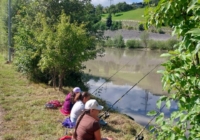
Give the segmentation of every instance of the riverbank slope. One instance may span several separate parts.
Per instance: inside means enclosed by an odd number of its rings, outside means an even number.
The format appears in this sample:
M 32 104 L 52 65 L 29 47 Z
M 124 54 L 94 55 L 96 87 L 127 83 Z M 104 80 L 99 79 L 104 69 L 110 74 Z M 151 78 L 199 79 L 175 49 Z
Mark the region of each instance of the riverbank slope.
M 57 109 L 53 110 L 49 109 L 45 109 L 44 105 L 51 100 L 55 100 L 64 101 L 65 96 L 71 89 L 70 87 L 66 88 L 63 93 L 46 85 L 33 83 L 28 80 L 24 76 L 17 72 L 12 64 L 5 64 L 5 61 L 2 55 L 0 53 L 0 105 L 2 109 L 0 119 L 1 124 L 0 135 L 0 139 L 5 140 L 25 140 L 29 139 L 34 140 L 38 139 L 47 140 L 51 139 L 51 140 L 60 138 L 65 135 L 66 129 L 62 127 L 61 122 L 66 118 Z M 112 136 L 116 140 L 134 140 L 136 135 L 144 128 L 140 125 L 126 116 L 118 113 L 112 112 L 107 120 L 108 125 L 101 128 L 102 130 L 102 134 L 104 137 L 108 136 Z M 150 137 L 149 132 L 145 130 L 143 134 L 144 136 L 144 140 L 148 140 Z M 104 104 L 103 100 L 100 104 Z

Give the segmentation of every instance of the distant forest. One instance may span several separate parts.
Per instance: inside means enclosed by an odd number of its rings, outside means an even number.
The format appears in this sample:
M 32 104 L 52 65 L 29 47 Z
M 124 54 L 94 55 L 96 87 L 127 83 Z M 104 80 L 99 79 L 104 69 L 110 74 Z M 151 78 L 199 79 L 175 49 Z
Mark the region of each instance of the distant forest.
M 104 7 L 100 4 L 96 6 L 95 11 L 96 13 L 101 14 L 111 13 L 114 14 L 120 12 L 125 12 L 130 10 L 134 10 L 138 8 L 142 8 L 148 5 L 149 7 L 149 5 L 152 6 L 157 6 L 159 1 L 160 0 L 150 0 L 149 3 L 145 3 L 141 2 L 137 3 L 128 4 L 125 2 L 121 2 L 115 5 L 113 5 L 113 4 L 107 7 Z

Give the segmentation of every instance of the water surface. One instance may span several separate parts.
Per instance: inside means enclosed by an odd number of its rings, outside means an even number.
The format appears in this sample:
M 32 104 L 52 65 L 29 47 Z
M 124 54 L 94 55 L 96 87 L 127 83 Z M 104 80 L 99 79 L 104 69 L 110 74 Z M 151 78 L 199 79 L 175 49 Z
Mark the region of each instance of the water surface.
M 161 79 L 161 75 L 155 71 L 163 69 L 159 64 L 163 63 L 166 59 L 159 57 L 163 52 L 158 51 L 130 50 L 126 50 L 113 48 L 109 48 L 105 50 L 105 55 L 102 57 L 98 56 L 95 60 L 91 60 L 85 63 L 86 67 L 85 72 L 96 77 L 94 78 L 90 78 L 87 83 L 90 88 L 90 92 L 99 97 L 105 100 L 110 106 L 114 103 L 120 98 L 120 101 L 115 104 L 113 107 L 122 113 L 129 115 L 135 119 L 135 121 L 143 125 L 145 125 L 149 122 L 150 118 L 145 114 L 151 110 L 156 110 L 156 102 L 160 96 L 166 94 L 162 89 Z M 172 106 L 169 110 L 165 108 L 162 110 L 168 117 L 171 112 L 177 109 L 177 106 L 175 102 L 172 102 Z M 126 93 L 129 89 L 130 91 L 126 95 Z M 153 69 L 154 69 L 150 74 L 149 72 Z M 143 77 L 143 81 L 139 82 Z M 121 98 L 125 93 L 125 97 Z M 144 76 L 149 73 L 145 78 Z M 101 86 L 100 90 L 98 88 Z

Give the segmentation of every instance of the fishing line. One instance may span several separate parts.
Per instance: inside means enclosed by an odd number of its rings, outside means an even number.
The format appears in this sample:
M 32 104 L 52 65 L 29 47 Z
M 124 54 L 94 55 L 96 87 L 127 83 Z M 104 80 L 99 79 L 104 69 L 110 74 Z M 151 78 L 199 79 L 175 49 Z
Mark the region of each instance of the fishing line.
M 130 61 L 134 59 L 133 57 L 131 60 L 130 60 L 124 65 L 119 69 L 112 75 L 107 79 L 107 81 L 106 81 L 100 85 L 97 89 L 96 89 L 91 93 L 93 94 L 109 80 L 115 75 L 123 68 L 125 67 L 123 66 L 126 66 Z M 97 94 L 96 92 L 95 96 Z
M 148 75 L 157 67 L 161 64 L 159 64 L 157 65 L 146 74 L 135 84 L 126 92 L 117 100 L 112 104 L 113 105 L 106 110 L 108 111 L 103 112 L 105 113 L 100 116 L 101 117 L 105 114 L 112 108 L 113 108 L 114 105 L 118 102 L 131 90 L 140 82 Z
M 123 68 L 125 67 L 123 66 L 126 66 L 130 61 L 134 59 L 133 57 L 131 60 L 130 60 L 117 71 L 106 80 L 109 80 L 115 75 Z M 104 85 L 107 81 L 105 81 L 105 82 L 101 84 L 98 88 L 93 91 L 92 94 L 93 94 Z M 139 51 L 148 52 L 146 50 L 136 50 L 134 51 Z M 95 96 L 97 94 L 96 92 Z
M 157 112 L 154 116 L 143 128 L 138 134 L 135 138 L 135 140 L 143 140 L 143 136 L 141 136 L 141 134 L 150 123 L 154 120 L 157 115 L 159 115 L 162 110 L 165 106 L 167 104 L 164 104 L 161 108 L 159 112 Z

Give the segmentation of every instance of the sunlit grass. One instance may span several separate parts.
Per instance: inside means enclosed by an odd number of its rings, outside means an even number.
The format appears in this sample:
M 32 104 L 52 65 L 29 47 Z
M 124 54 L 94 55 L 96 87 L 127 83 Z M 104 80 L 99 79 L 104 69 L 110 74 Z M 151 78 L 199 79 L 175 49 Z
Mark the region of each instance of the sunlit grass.
M 144 8 L 139 8 L 139 9 L 127 11 L 128 12 L 124 12 L 116 13 L 114 16 L 112 13 L 112 19 L 113 21 L 118 20 L 132 20 L 139 21 L 143 21 L 146 19 L 143 17 L 144 13 Z M 102 16 L 102 20 L 106 20 L 106 19 L 108 16 L 108 14 L 103 14 Z
M 63 136 L 66 132 L 66 128 L 62 128 L 61 122 L 66 118 L 59 111 L 58 109 L 53 110 L 44 108 L 46 103 L 51 100 L 55 100 L 64 101 L 66 94 L 47 86 L 43 84 L 38 84 L 32 83 L 19 73 L 15 71 L 12 64 L 4 64 L 5 60 L 4 60 L 2 55 L 0 55 L 0 106 L 3 111 L 3 122 L 0 126 L 5 129 L 0 129 L 0 136 L 4 140 L 25 140 L 29 139 L 34 140 L 54 140 L 58 139 Z M 107 126 L 102 127 L 102 134 L 104 137 L 111 136 L 116 140 L 129 140 L 134 139 L 137 132 L 143 128 L 135 122 L 129 119 L 125 116 L 113 112 L 110 116 L 106 121 L 109 122 Z M 105 106 L 106 102 L 99 99 L 98 100 L 99 103 Z M 66 93 L 69 92 L 72 88 L 65 88 Z M 148 135 L 145 140 L 149 139 Z M 147 131 L 144 132 L 147 134 Z

